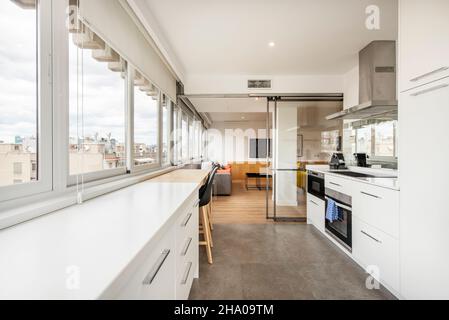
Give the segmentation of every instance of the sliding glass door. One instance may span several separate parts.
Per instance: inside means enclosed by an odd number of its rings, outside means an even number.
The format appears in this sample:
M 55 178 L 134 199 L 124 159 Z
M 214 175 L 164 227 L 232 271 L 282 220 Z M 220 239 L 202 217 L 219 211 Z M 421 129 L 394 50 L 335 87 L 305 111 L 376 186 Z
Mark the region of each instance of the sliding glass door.
M 310 101 L 298 99 L 297 101 L 283 101 L 282 97 L 277 97 L 268 102 L 267 113 L 267 126 L 270 130 L 273 143 L 272 155 L 270 159 L 270 174 L 272 178 L 272 190 L 267 188 L 267 217 L 276 221 L 294 221 L 305 222 L 307 217 L 307 174 L 306 169 L 307 165 L 327 164 L 332 153 L 341 150 L 342 121 L 326 121 L 325 116 L 342 109 L 342 101 L 332 101 L 324 98 Z
M 270 123 L 273 146 L 271 161 L 270 174 L 272 177 L 272 190 L 267 190 L 267 217 L 279 221 L 305 221 L 307 212 L 305 194 L 306 194 L 305 181 L 298 165 L 298 160 L 301 150 L 301 137 L 298 122 L 298 108 L 296 104 L 292 103 L 283 103 L 275 100 L 269 103 L 273 106 L 268 110 L 271 111 Z

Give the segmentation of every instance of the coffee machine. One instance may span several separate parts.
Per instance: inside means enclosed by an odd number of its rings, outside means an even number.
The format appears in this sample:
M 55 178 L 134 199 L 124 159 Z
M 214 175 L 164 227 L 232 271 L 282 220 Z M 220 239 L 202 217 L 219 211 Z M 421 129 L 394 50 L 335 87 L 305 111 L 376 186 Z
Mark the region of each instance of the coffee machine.
M 368 155 L 365 153 L 355 153 L 354 156 L 358 167 L 368 167 L 367 162 Z
M 334 153 L 331 158 L 329 165 L 331 170 L 340 170 L 347 169 L 344 156 L 343 153 Z

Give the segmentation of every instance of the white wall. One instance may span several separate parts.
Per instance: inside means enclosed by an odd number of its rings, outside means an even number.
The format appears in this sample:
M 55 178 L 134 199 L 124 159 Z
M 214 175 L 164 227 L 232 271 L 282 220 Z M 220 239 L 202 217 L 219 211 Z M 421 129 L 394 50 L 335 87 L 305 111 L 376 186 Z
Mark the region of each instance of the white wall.
M 237 162 L 258 161 L 254 159 L 249 159 L 249 139 L 254 138 L 266 138 L 266 121 L 255 121 L 247 122 L 243 121 L 241 122 L 214 122 L 208 130 L 208 156 L 209 160 L 225 164 L 229 162 Z
M 339 75 L 318 75 L 286 76 L 254 75 L 220 75 L 216 76 L 196 75 L 189 75 L 185 83 L 185 94 L 235 94 L 258 93 L 339 93 L 343 92 L 343 77 Z M 250 79 L 272 79 L 272 85 L 274 87 L 270 90 L 251 90 L 247 89 L 247 81 Z

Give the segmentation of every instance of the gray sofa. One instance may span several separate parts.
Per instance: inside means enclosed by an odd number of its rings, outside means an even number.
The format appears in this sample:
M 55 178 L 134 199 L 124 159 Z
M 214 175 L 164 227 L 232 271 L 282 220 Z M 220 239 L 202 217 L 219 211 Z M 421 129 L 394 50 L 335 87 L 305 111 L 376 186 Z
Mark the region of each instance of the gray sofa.
M 217 173 L 214 180 L 214 185 L 215 185 L 213 189 L 215 195 L 226 196 L 230 196 L 232 193 L 232 175 L 229 173 Z

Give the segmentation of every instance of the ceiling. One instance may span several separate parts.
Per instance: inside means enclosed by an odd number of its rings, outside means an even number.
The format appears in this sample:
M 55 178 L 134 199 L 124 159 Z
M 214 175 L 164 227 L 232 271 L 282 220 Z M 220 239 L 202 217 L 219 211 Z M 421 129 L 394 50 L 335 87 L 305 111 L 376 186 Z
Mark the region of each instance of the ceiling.
M 267 104 L 266 99 L 246 98 L 188 98 L 199 112 L 206 113 L 241 113 L 266 112 L 267 108 Z
M 214 123 L 219 122 L 245 122 L 266 121 L 266 113 L 267 105 L 265 99 L 256 100 L 252 98 L 195 98 L 195 105 L 201 107 L 197 109 L 202 114 L 206 113 L 208 118 Z M 343 103 L 331 101 L 323 102 L 312 101 L 310 102 L 278 102 L 279 108 L 299 108 L 298 113 L 298 123 L 303 129 L 312 128 L 326 128 L 335 127 L 342 123 L 339 121 L 329 121 L 324 118 L 330 114 L 343 110 Z M 273 109 L 270 106 L 270 113 Z M 269 105 L 273 107 L 273 102 Z
M 209 119 L 213 122 L 262 122 L 266 121 L 266 112 L 241 113 L 233 112 L 235 113 L 221 112 L 215 112 L 211 113 L 207 113 L 209 117 Z
M 163 38 L 175 59 L 187 75 L 229 75 L 233 74 L 272 75 L 315 74 L 341 74 L 351 69 L 355 64 L 358 51 L 373 40 L 397 40 L 397 0 L 233 0 L 164 0 L 140 0 L 140 5 L 146 5 L 152 16 L 147 18 L 158 24 L 159 37 Z M 365 11 L 368 5 L 377 5 L 380 9 L 380 30 L 368 30 L 365 26 L 367 15 Z M 268 46 L 269 42 L 275 42 L 275 47 Z

